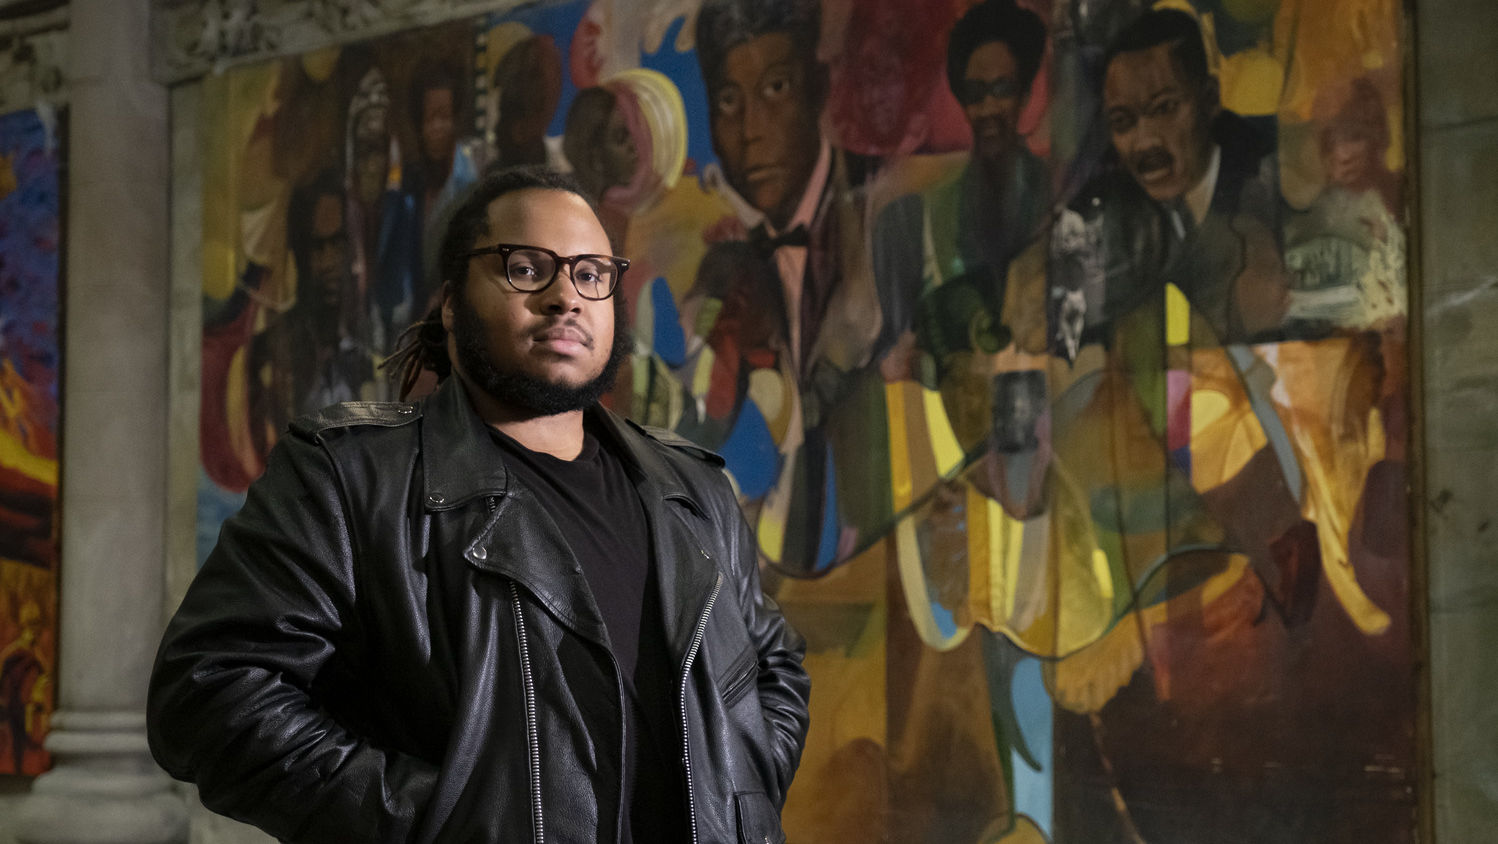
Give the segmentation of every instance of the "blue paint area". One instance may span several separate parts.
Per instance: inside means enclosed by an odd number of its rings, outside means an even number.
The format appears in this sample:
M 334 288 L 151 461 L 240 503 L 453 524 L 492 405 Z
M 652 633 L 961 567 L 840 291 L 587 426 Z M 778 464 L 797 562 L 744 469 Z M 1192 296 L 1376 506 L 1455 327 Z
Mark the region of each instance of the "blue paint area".
M 14 180 L 12 190 L 0 197 L 0 356 L 43 401 L 29 405 L 22 400 L 22 425 L 35 424 L 57 434 L 61 348 L 59 343 L 60 205 L 59 163 L 45 123 L 36 110 L 12 112 L 0 119 L 0 153 Z M 55 453 L 40 455 L 55 459 Z
M 685 339 L 673 295 L 665 278 L 657 277 L 653 282 L 650 290 L 653 318 L 653 350 L 668 366 L 677 367 L 683 365 L 686 356 Z
M 1011 689 L 1011 699 L 1020 729 L 1020 739 L 1040 766 L 1038 771 L 1031 767 L 1017 751 L 1010 750 L 1014 781 L 1015 812 L 1029 817 L 1048 837 L 1052 838 L 1053 767 L 1052 762 L 1052 703 L 1045 689 L 1040 661 L 1028 656 L 1015 667 Z
M 695 51 L 679 52 L 674 46 L 686 19 L 677 18 L 668 28 L 659 48 L 655 53 L 641 53 L 637 66 L 658 71 L 671 79 L 682 95 L 687 119 L 687 156 L 696 166 L 696 170 L 716 161 L 712 148 L 706 108 L 707 99 L 706 88 L 699 70 Z M 492 13 L 486 22 L 490 28 L 508 20 L 525 24 L 533 33 L 551 36 L 562 56 L 563 74 L 559 106 L 547 128 L 547 134 L 560 137 L 564 132 L 567 112 L 578 90 L 569 73 L 569 56 L 573 37 L 588 8 L 589 2 L 542 3 L 505 13 Z
M 746 399 L 728 436 L 718 449 L 742 494 L 749 499 L 758 499 L 766 494 L 775 480 L 779 461 L 779 456 L 765 420 L 755 404 Z
M 953 613 L 934 599 L 932 599 L 930 604 L 935 623 L 940 634 L 948 638 L 956 635 L 957 627 Z
M 200 466 L 198 475 L 197 500 L 198 517 L 196 535 L 197 566 L 201 567 L 217 543 L 222 523 L 239 510 L 246 501 L 247 494 L 229 492 L 217 486 Z
M 1189 446 L 1183 446 L 1169 452 L 1172 461 L 1177 467 L 1181 471 L 1188 477 L 1190 477 L 1191 469 L 1191 450 Z
M 839 534 L 838 514 L 839 510 L 836 492 L 835 469 L 831 449 L 826 449 L 824 504 L 822 512 L 822 524 L 814 572 L 823 572 L 831 568 L 836 556 Z
M 708 164 L 717 162 L 712 146 L 706 105 L 708 101 L 706 87 L 699 68 L 696 52 L 677 52 L 674 46 L 685 20 L 679 19 L 669 27 L 658 51 L 640 56 L 640 66 L 662 73 L 674 82 L 682 96 L 687 120 L 687 157 L 695 163 L 698 172 Z

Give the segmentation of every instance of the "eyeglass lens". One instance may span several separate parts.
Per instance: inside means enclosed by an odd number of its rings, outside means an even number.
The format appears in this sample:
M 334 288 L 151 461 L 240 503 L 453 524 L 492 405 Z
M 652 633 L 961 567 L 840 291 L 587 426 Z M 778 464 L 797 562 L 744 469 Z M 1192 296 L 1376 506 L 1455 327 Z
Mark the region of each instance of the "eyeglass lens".
M 557 257 L 548 252 L 536 249 L 517 249 L 508 256 L 506 268 L 509 280 L 516 289 L 528 292 L 539 290 L 550 284 L 557 274 L 559 262 Z M 607 298 L 613 289 L 618 271 L 612 260 L 599 256 L 578 256 L 572 260 L 571 276 L 578 293 L 585 298 L 596 299 Z
M 976 105 L 990 95 L 998 99 L 1012 98 L 1018 95 L 1019 91 L 1018 83 L 1012 78 L 1006 76 L 987 82 L 970 79 L 965 80 L 959 85 L 958 98 L 965 105 Z

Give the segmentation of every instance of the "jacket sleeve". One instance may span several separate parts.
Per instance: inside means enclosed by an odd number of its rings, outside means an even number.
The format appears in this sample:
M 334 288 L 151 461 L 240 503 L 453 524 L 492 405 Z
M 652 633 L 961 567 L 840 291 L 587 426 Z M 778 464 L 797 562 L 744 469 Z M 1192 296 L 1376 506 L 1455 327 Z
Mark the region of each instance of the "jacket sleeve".
M 355 584 L 349 526 L 336 473 L 325 451 L 312 438 L 294 433 L 283 438 L 270 455 L 265 475 L 251 486 L 243 510 L 225 522 L 217 544 L 166 630 L 151 676 L 148 703 L 148 736 L 155 760 L 172 776 L 197 783 L 203 805 L 289 841 L 404 841 L 411 837 L 436 780 L 437 767 L 427 761 L 374 746 L 320 709 L 313 688 L 320 671 L 338 653 L 339 641 L 354 620 Z
M 757 545 L 750 529 L 730 494 L 728 512 L 723 515 L 732 537 L 730 546 L 734 583 L 750 636 L 758 654 L 758 691 L 770 737 L 779 780 L 779 794 L 772 795 L 778 807 L 782 806 L 800 760 L 809 724 L 810 677 L 803 666 L 805 642 L 786 620 L 775 601 L 763 591 L 759 575 Z

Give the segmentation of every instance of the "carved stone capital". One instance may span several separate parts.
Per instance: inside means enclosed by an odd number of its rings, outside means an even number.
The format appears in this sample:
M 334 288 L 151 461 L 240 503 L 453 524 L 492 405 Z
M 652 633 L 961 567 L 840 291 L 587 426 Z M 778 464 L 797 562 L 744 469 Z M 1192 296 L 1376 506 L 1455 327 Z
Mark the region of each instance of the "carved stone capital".
M 158 81 L 170 84 L 234 65 L 283 55 L 303 53 L 323 47 L 518 5 L 522 0 L 157 0 L 154 21 L 154 74 Z
M 44 104 L 57 106 L 65 100 L 68 38 L 66 32 L 68 18 L 66 7 L 30 17 L 0 21 L 0 114 Z

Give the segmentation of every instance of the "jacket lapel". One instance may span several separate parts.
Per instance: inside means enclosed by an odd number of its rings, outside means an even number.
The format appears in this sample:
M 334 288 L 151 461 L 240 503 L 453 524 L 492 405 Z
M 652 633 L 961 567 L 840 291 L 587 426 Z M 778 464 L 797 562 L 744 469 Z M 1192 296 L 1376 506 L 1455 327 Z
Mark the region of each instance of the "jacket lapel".
M 427 402 L 423 415 L 422 450 L 425 472 L 425 507 L 436 513 L 448 512 L 462 520 L 463 556 L 472 567 L 511 579 L 526 588 L 553 615 L 579 635 L 603 645 L 609 644 L 605 628 L 580 566 L 555 521 L 530 492 L 509 476 L 489 431 L 469 401 L 460 380 L 451 376 Z
M 712 557 L 713 543 L 704 543 L 702 534 L 708 527 L 706 510 L 661 453 L 663 446 L 609 412 L 600 410 L 597 417 L 621 449 L 621 454 L 635 483 L 649 524 L 653 558 L 659 587 L 665 637 L 678 664 L 684 659 L 701 616 L 718 577 L 718 567 Z

